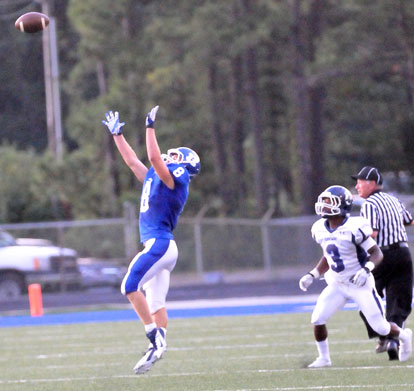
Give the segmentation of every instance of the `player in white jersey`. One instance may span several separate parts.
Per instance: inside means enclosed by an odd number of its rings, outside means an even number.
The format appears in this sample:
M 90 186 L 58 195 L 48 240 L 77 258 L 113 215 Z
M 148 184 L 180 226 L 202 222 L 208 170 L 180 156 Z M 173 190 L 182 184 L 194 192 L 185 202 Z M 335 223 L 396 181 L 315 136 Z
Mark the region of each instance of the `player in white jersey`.
M 375 283 L 371 272 L 382 259 L 383 255 L 372 236 L 372 229 L 368 221 L 361 217 L 349 217 L 352 206 L 352 194 L 345 188 L 341 186 L 331 186 L 321 193 L 315 206 L 315 212 L 323 218 L 314 223 L 311 230 L 313 238 L 323 248 L 323 255 L 315 268 L 300 279 L 299 286 L 305 292 L 315 279 L 324 274 L 328 285 L 321 293 L 312 314 L 311 322 L 314 326 L 314 334 L 319 355 L 308 367 L 313 368 L 331 366 L 326 323 L 332 315 L 343 307 L 350 300 L 354 301 L 365 316 L 373 329 L 380 335 L 390 335 L 399 339 L 401 346 L 399 356 L 400 361 L 406 361 L 411 356 L 412 348 L 412 333 L 410 329 L 402 329 L 394 323 L 388 322 L 385 318 L 382 303 L 375 288 Z

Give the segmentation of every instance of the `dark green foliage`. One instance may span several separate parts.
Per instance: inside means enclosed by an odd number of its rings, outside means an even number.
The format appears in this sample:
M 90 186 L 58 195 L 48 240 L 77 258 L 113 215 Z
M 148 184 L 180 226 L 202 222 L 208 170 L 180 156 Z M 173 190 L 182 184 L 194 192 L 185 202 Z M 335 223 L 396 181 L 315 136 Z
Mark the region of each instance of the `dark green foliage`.
M 75 218 L 121 215 L 122 201 L 139 198 L 140 185 L 121 161 L 100 121 L 108 109 L 118 110 L 126 123 L 124 135 L 146 163 L 144 118 L 147 112 L 155 103 L 160 105 L 157 133 L 162 151 L 175 146 L 186 145 L 198 151 L 202 160 L 202 173 L 192 184 L 192 192 L 184 214 L 193 215 L 204 205 L 210 205 L 209 214 L 258 217 L 263 208 L 274 205 L 275 215 L 297 214 L 304 211 L 313 198 L 300 180 L 304 172 L 303 149 L 311 154 L 310 167 L 311 182 L 321 187 L 334 183 L 353 186 L 348 176 L 364 164 L 376 165 L 383 171 L 414 173 L 411 144 L 414 112 L 414 48 L 413 5 L 399 0 L 392 7 L 389 1 L 303 1 L 296 24 L 290 3 L 270 0 L 206 0 L 194 2 L 183 0 L 158 1 L 148 0 L 54 0 L 58 35 L 63 124 L 65 151 L 63 162 L 58 164 L 48 155 L 41 34 L 23 34 L 14 29 L 15 15 L 8 15 L 0 0 L 0 49 L 3 54 L 0 72 L 0 142 L 8 153 L 2 153 L 2 178 L 9 178 L 24 169 L 15 186 L 6 179 L 1 181 L 0 207 L 3 221 L 41 220 L 68 216 Z M 297 80 L 292 56 L 294 27 L 298 28 L 301 47 L 295 47 L 302 63 L 305 98 L 319 98 L 310 116 L 305 116 L 305 134 L 297 131 L 297 118 L 305 112 L 293 98 Z M 268 197 L 260 204 L 254 179 L 260 173 L 266 180 Z M 252 92 L 246 56 L 253 47 L 257 82 Z M 258 134 L 263 144 L 262 156 L 256 156 Z M 258 117 L 261 129 L 254 128 Z M 301 137 L 308 137 L 307 143 L 301 143 Z M 263 166 L 255 164 L 259 158 Z

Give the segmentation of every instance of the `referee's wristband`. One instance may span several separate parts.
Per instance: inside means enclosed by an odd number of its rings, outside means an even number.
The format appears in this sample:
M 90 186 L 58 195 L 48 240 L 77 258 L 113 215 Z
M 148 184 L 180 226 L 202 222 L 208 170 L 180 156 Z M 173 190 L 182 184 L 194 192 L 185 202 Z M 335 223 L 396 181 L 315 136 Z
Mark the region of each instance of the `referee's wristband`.
M 364 266 L 364 268 L 368 270 L 370 272 L 372 272 L 375 267 L 375 265 L 372 261 L 368 261 Z

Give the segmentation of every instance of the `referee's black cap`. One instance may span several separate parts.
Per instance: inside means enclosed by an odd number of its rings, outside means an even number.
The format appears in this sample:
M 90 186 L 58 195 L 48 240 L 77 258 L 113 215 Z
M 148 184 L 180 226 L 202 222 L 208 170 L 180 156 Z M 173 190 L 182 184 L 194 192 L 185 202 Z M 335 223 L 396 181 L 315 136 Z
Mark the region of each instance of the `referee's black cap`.
M 366 166 L 364 166 L 357 175 L 351 175 L 352 178 L 356 180 L 357 179 L 367 180 L 371 181 L 375 181 L 377 185 L 382 185 L 383 179 L 378 169 L 374 167 Z

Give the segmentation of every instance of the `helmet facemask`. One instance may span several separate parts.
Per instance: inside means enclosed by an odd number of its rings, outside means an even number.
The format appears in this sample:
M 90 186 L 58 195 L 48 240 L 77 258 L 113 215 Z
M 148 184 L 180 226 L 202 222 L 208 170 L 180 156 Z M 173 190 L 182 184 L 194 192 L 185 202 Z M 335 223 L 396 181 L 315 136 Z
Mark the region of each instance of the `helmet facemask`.
M 340 206 L 341 205 L 341 201 L 339 197 L 328 193 L 323 193 L 318 197 L 318 201 L 315 205 L 315 210 L 316 214 L 323 216 L 321 217 L 341 215 L 342 213 Z
M 184 159 L 184 157 L 182 153 L 177 149 L 169 149 L 167 152 L 167 154 L 162 154 L 161 156 L 163 160 L 166 164 L 175 163 L 181 163 Z
M 323 217 L 336 216 L 342 216 L 346 217 L 350 214 L 353 202 L 352 195 L 349 190 L 342 186 L 335 185 L 329 187 L 319 195 L 317 202 L 315 204 L 315 213 Z

